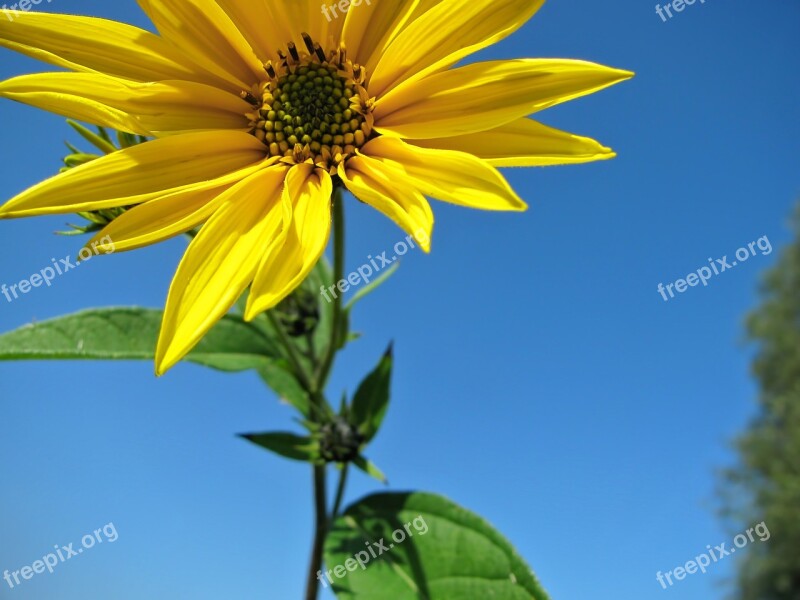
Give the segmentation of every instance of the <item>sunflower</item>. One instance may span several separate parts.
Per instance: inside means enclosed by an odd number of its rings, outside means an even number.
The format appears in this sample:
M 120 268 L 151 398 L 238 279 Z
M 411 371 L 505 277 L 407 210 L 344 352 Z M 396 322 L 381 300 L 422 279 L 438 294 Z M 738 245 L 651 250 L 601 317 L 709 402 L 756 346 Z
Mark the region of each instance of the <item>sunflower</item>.
M 528 118 L 532 113 L 623 81 L 633 74 L 584 61 L 560 59 L 525 59 L 482 62 L 455 67 L 460 60 L 512 34 L 536 13 L 545 0 L 355 0 L 336 4 L 337 12 L 318 0 L 138 0 L 159 34 L 103 18 L 20 12 L 12 19 L 0 19 L 0 45 L 67 70 L 15 77 L 0 83 L 2 96 L 78 120 L 152 138 L 144 144 L 120 150 L 46 180 L 17 195 L 0 208 L 0 218 L 129 208 L 102 230 L 92 242 L 100 251 L 129 250 L 153 244 L 202 226 L 189 245 L 170 287 L 156 354 L 156 370 L 159 375 L 178 362 L 250 287 L 245 317 L 249 320 L 280 302 L 300 284 L 323 254 L 330 236 L 333 192 L 344 188 L 397 223 L 428 252 L 434 219 L 427 197 L 476 209 L 521 211 L 527 208 L 496 168 L 588 162 L 614 157 L 613 151 L 594 141 L 550 128 Z M 96 244 L 102 238 L 113 240 L 113 248 Z

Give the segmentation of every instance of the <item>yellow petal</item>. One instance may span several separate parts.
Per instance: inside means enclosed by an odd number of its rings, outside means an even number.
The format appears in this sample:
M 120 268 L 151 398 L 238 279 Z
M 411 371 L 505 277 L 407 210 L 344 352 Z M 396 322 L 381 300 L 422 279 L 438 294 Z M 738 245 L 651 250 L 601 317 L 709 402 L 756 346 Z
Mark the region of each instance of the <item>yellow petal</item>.
M 59 90 L 56 80 L 64 81 L 63 75 L 71 75 L 82 76 L 86 74 L 61 73 L 57 74 L 31 75 L 13 78 L 0 83 L 0 96 L 63 116 L 77 120 L 126 132 L 147 136 L 152 133 L 144 127 L 135 116 L 106 104 L 91 97 L 94 90 L 113 93 L 117 90 L 126 90 L 124 84 L 119 80 L 108 78 L 109 86 L 85 90 L 83 94 L 78 95 L 65 90 Z M 104 76 L 88 75 L 90 77 L 101 78 Z
M 293 291 L 307 277 L 322 255 L 328 243 L 331 225 L 331 207 L 330 203 L 332 184 L 330 175 L 325 171 L 307 163 L 293 166 L 287 176 L 282 200 L 291 206 L 291 217 L 282 234 L 267 251 L 259 267 L 249 295 L 245 316 L 246 320 L 251 320 L 264 311 L 273 307 Z
M 234 184 L 228 184 L 207 189 L 188 189 L 166 195 L 133 207 L 114 220 L 86 244 L 87 248 L 97 244 L 97 251 L 110 253 L 132 250 L 157 243 L 186 232 L 204 223 L 219 207 L 221 194 Z
M 284 30 L 281 24 L 277 21 L 272 2 L 267 2 L 263 0 L 216 0 L 234 23 L 253 49 L 256 54 L 263 62 L 279 60 L 277 51 L 285 48 L 286 43 L 291 40 L 291 33 Z
M 373 96 L 379 96 L 398 84 L 414 82 L 431 73 L 454 64 L 463 58 L 504 38 L 518 29 L 538 11 L 545 0 L 443 0 L 421 15 L 398 35 L 384 52 L 370 79 L 370 91 Z
M 494 129 L 479 133 L 460 136 L 419 140 L 405 140 L 409 143 L 431 149 L 441 149 L 467 152 L 485 160 L 494 167 L 531 167 L 582 163 L 613 158 L 615 154 L 612 150 L 589 138 L 575 135 L 549 127 L 528 118 L 522 118 Z
M 344 22 L 343 18 L 334 18 L 326 19 L 324 8 L 330 3 L 339 4 L 330 0 L 323 2 L 312 2 L 292 0 L 216 0 L 233 21 L 263 61 L 279 59 L 278 51 L 287 52 L 287 44 L 293 42 L 301 53 L 305 53 L 307 49 L 301 34 L 308 33 L 313 41 L 319 43 L 326 51 L 338 47 Z
M 0 207 L 0 218 L 79 212 L 137 204 L 176 191 L 183 187 L 201 189 L 239 180 L 251 169 L 258 170 L 265 161 L 265 148 L 254 136 L 244 133 L 218 131 L 186 134 L 152 141 L 110 154 L 60 174 L 31 187 Z
M 253 84 L 263 79 L 263 66 L 245 39 L 228 16 L 214 0 L 138 0 L 139 4 L 151 19 L 162 36 L 178 47 L 194 61 L 202 65 L 216 75 L 230 82 L 233 90 L 249 90 Z
M 436 4 L 440 0 L 369 0 L 362 0 L 358 5 L 351 4 L 345 16 L 342 37 L 352 61 L 367 67 L 367 72 L 371 73 L 383 52 L 409 22 Z M 329 10 L 338 4 L 333 3 Z
M 385 163 L 367 156 L 356 156 L 339 165 L 338 174 L 350 192 L 360 200 L 376 209 L 394 221 L 397 225 L 414 238 L 425 252 L 429 252 L 434 219 L 433 213 L 428 202 L 420 192 L 401 178 L 397 178 L 397 172 Z
M 521 59 L 478 63 L 432 75 L 419 82 L 396 89 L 377 103 L 375 112 L 376 128 L 380 133 L 409 138 L 423 139 L 468 134 L 492 129 L 553 105 L 595 92 L 631 77 L 632 73 L 583 61 L 552 59 Z
M 391 137 L 378 137 L 367 143 L 362 149 L 363 153 L 384 163 L 385 167 L 395 173 L 391 180 L 406 180 L 424 194 L 445 201 L 464 206 L 485 210 L 497 210 L 520 211 L 528 208 L 497 170 L 484 161 L 471 154 L 450 150 L 420 148 Z
M 319 43 L 325 51 L 339 47 L 344 19 L 327 19 L 324 15 L 324 7 L 335 0 L 330 0 L 326 2 L 313 0 L 267 0 L 275 20 L 279 25 L 284 33 L 284 38 L 276 40 L 278 48 L 285 48 L 288 42 L 294 42 L 301 52 L 306 52 L 306 46 L 301 36 L 303 32 L 309 34 L 313 41 Z
M 139 28 L 109 20 L 90 17 L 29 12 L 19 12 L 13 21 L 0 17 L 0 45 L 51 64 L 80 71 L 96 71 L 137 81 L 155 81 L 167 79 L 182 79 L 213 82 L 218 80 L 189 61 L 176 48 L 158 36 Z
M 0 95 L 21 102 L 68 117 L 146 136 L 153 133 L 221 129 L 247 131 L 250 120 L 244 115 L 253 108 L 239 96 L 204 84 L 182 81 L 168 81 L 157 83 L 138 83 L 94 73 L 44 73 L 16 77 L 0 83 Z
M 280 200 L 286 170 L 280 164 L 253 175 L 230 188 L 221 198 L 221 205 L 190 244 L 179 266 L 170 288 L 156 352 L 156 371 L 159 376 L 181 360 L 230 309 L 251 282 L 266 250 L 280 230 L 283 221 Z

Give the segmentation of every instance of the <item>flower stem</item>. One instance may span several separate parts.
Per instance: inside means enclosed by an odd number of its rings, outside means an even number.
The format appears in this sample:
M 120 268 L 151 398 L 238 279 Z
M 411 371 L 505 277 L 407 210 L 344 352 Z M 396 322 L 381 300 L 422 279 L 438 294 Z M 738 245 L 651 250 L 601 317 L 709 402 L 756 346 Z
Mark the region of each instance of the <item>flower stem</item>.
M 343 473 L 344 478 L 340 479 L 333 513 L 329 515 L 327 511 L 327 473 L 325 465 L 314 465 L 313 470 L 315 517 L 315 531 L 307 580 L 305 600 L 317 600 L 319 585 L 317 574 L 321 569 L 323 560 L 324 544 L 330 522 L 340 508 L 346 480 L 346 469 Z M 329 343 L 309 385 L 309 389 L 312 405 L 318 409 L 312 413 L 312 420 L 317 421 L 326 402 L 323 392 L 338 349 L 341 326 L 343 322 L 341 293 L 334 298 L 332 322 Z M 344 238 L 345 234 L 343 196 L 341 188 L 336 187 L 332 197 L 333 210 L 334 282 L 341 281 L 344 273 Z
M 315 531 L 306 587 L 306 600 L 316 600 L 318 593 L 318 584 L 317 573 L 321 570 L 324 544 L 328 523 L 326 493 L 326 465 L 314 465 L 313 470 L 315 517 Z
M 337 283 L 344 278 L 344 246 L 345 230 L 343 196 L 341 188 L 337 187 L 334 192 L 332 200 L 333 206 L 334 250 L 333 282 Z M 323 390 L 333 364 L 334 358 L 339 345 L 340 330 L 342 323 L 342 294 L 335 294 L 333 302 L 333 318 L 330 342 L 317 371 L 315 379 L 317 386 L 317 391 Z
M 331 523 L 337 518 L 340 512 L 347 481 L 349 467 L 349 463 L 345 463 L 342 467 L 340 474 L 333 508 L 331 513 L 330 522 Z
M 308 389 L 312 387 L 312 382 L 308 377 L 303 367 L 296 349 L 294 345 L 288 337 L 282 325 L 272 311 L 267 311 L 266 315 L 277 335 L 279 340 L 286 351 L 288 359 L 301 384 Z

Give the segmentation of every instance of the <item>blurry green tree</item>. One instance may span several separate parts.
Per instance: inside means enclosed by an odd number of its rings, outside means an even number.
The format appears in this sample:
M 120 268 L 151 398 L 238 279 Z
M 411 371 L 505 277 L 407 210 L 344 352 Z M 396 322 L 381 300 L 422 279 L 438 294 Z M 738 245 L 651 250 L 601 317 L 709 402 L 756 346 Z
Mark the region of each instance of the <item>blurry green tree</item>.
M 795 239 L 791 245 L 784 249 L 777 265 L 768 271 L 762 285 L 760 306 L 747 317 L 747 338 L 758 346 L 752 369 L 760 387 L 758 413 L 746 430 L 736 441 L 739 464 L 725 473 L 725 503 L 727 516 L 741 525 L 765 521 L 773 535 L 768 543 L 752 545 L 739 564 L 735 597 L 739 600 L 800 600 L 800 205 L 792 220 Z

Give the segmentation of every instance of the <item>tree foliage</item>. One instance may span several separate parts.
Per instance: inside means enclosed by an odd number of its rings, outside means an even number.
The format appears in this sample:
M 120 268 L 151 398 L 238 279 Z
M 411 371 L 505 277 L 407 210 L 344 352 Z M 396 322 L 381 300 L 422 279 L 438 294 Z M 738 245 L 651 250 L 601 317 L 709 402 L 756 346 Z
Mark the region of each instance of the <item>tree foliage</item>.
M 752 546 L 740 564 L 736 594 L 737 600 L 798 600 L 800 596 L 800 206 L 793 220 L 795 241 L 784 250 L 777 265 L 768 272 L 762 284 L 762 303 L 747 319 L 747 335 L 758 347 L 752 368 L 760 388 L 758 414 L 736 442 L 740 463 L 727 473 L 727 490 L 731 492 L 727 506 L 735 520 L 747 521 L 747 525 L 765 520 L 772 534 L 769 542 Z M 746 506 L 729 501 L 732 497 L 746 498 Z

